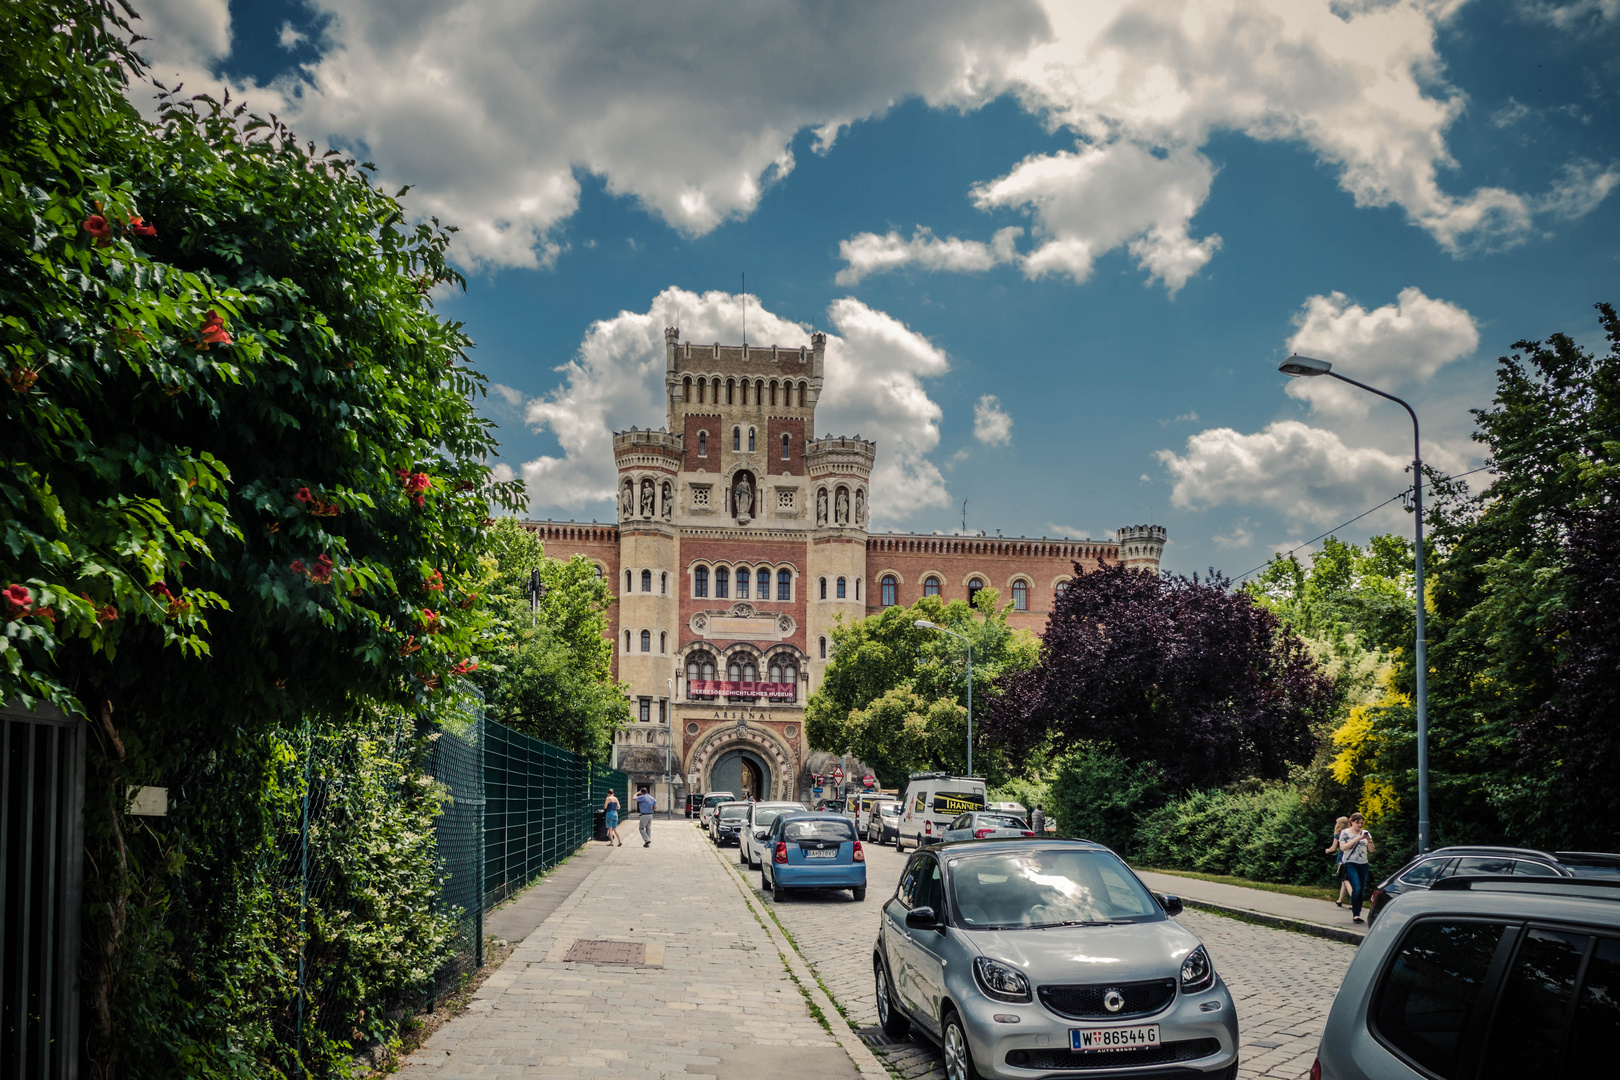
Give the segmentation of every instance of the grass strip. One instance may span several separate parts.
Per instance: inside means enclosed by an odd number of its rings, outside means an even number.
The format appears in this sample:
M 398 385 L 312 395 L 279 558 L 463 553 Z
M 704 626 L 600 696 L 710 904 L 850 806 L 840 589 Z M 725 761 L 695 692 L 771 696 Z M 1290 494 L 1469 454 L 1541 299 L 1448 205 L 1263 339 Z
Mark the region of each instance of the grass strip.
M 1232 875 L 1223 875 L 1154 867 L 1132 867 L 1138 871 L 1162 874 L 1312 899 L 1320 900 L 1331 903 L 1337 895 L 1336 887 L 1320 886 L 1301 886 L 1257 881 Z

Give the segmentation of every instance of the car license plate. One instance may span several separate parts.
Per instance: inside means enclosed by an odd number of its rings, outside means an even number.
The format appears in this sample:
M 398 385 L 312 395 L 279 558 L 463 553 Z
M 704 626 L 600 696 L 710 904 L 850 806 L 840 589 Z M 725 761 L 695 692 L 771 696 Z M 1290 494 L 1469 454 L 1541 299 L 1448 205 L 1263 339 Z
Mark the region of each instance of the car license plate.
M 1109 1051 L 1159 1046 L 1159 1025 L 1142 1025 L 1138 1026 L 1094 1029 L 1071 1029 L 1071 1048 L 1076 1051 Z
M 812 849 L 804 853 L 806 858 L 835 858 L 838 853 L 836 849 Z

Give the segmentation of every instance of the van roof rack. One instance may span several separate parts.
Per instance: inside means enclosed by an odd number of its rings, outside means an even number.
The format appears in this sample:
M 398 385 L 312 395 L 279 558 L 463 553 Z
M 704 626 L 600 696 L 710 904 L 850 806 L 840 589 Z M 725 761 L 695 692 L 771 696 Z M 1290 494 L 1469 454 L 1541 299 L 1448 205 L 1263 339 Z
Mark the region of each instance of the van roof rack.
M 1459 891 L 1470 891 L 1486 887 L 1507 885 L 1524 887 L 1502 891 L 1548 893 L 1571 895 L 1588 895 L 1598 899 L 1620 900 L 1620 880 L 1603 878 L 1570 878 L 1550 876 L 1504 875 L 1482 876 L 1446 877 L 1430 886 L 1430 892 Z
M 928 771 L 926 772 L 915 772 L 910 774 L 908 779 L 912 781 L 922 780 L 939 779 L 971 781 L 978 781 L 983 782 L 983 778 L 963 776 L 946 771 Z

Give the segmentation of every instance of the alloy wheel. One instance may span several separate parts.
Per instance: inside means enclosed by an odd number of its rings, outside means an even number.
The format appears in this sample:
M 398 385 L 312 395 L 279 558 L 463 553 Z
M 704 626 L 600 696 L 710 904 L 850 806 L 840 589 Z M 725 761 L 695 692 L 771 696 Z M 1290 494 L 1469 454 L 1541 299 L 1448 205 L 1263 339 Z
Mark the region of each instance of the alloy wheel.
M 947 1019 L 944 1032 L 944 1046 L 946 1073 L 949 1080 L 978 1080 L 976 1071 L 971 1061 L 970 1052 L 959 1017 L 953 1014 Z

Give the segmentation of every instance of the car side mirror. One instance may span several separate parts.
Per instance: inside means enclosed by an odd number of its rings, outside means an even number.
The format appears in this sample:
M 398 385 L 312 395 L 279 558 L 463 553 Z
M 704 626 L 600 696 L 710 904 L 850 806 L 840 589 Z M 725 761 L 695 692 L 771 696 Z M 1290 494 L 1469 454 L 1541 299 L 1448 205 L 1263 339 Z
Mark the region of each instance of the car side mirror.
M 1183 903 L 1178 896 L 1170 894 L 1156 894 L 1156 898 L 1161 906 L 1169 916 L 1173 917 L 1183 913 Z
M 762 829 L 755 829 L 753 835 L 756 840 L 765 840 L 770 830 L 761 828 Z
M 940 929 L 942 925 L 934 909 L 926 906 L 911 909 L 907 914 L 905 922 L 908 929 L 931 930 Z

